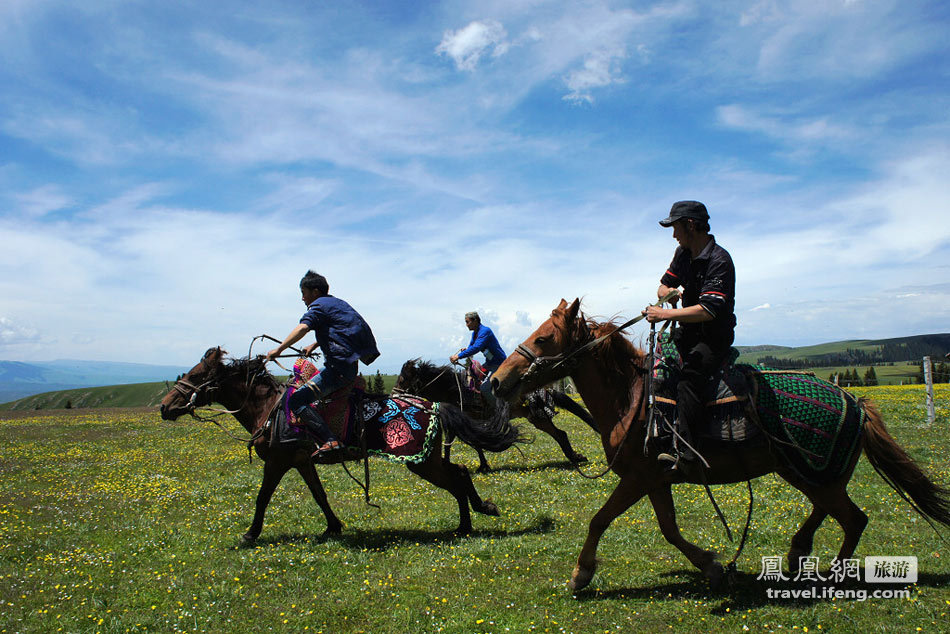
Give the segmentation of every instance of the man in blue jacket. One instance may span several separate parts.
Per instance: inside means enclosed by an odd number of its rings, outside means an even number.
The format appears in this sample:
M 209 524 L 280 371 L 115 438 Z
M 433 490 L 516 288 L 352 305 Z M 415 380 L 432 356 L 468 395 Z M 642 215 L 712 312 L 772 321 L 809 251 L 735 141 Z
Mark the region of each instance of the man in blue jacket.
M 351 383 L 358 375 L 358 360 L 370 365 L 380 354 L 372 331 L 361 315 L 346 302 L 328 294 L 329 286 L 325 277 L 311 270 L 300 281 L 301 297 L 308 308 L 298 324 L 278 347 L 268 352 L 264 361 L 272 361 L 311 330 L 315 332 L 316 342 L 304 348 L 304 354 L 311 354 L 318 345 L 324 356 L 324 369 L 305 385 L 294 391 L 288 402 L 290 409 L 317 430 L 323 444 L 313 453 L 314 457 L 339 449 L 343 446 L 319 415 L 308 406 L 312 403 Z
M 483 353 L 485 357 L 485 362 L 483 366 L 487 373 L 486 377 L 482 382 L 480 388 L 488 403 L 494 405 L 495 399 L 491 391 L 491 385 L 489 379 L 492 373 L 498 369 L 507 356 L 490 328 L 482 324 L 478 313 L 473 311 L 465 314 L 465 321 L 467 328 L 473 332 L 469 346 L 450 356 L 451 363 L 456 363 L 461 359 L 469 357 L 479 352 Z

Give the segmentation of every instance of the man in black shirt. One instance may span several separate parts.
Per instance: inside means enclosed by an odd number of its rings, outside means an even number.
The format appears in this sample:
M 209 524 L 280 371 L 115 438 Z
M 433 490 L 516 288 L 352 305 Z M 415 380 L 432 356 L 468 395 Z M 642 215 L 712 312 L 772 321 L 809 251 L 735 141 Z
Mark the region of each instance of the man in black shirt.
M 679 323 L 674 339 L 683 362 L 683 373 L 677 388 L 677 432 L 689 441 L 689 425 L 695 425 L 704 419 L 705 411 L 701 396 L 709 379 L 722 365 L 734 340 L 735 319 L 735 268 L 728 252 L 716 243 L 714 236 L 709 234 L 708 213 L 702 202 L 681 201 L 673 204 L 669 217 L 659 222 L 663 227 L 673 227 L 673 236 L 679 244 L 669 268 L 661 279 L 657 297 L 664 297 L 672 290 L 682 287 L 683 308 L 663 308 L 651 305 L 642 312 L 650 323 L 671 320 Z M 657 460 L 672 463 L 674 470 L 680 459 L 689 460 L 693 458 L 691 452 L 681 449 L 678 456 L 661 452 Z

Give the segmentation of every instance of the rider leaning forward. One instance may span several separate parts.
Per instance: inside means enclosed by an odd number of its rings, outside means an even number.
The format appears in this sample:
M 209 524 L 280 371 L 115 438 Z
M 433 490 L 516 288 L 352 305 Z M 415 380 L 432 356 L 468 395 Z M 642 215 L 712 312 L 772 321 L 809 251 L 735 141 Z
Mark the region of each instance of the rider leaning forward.
M 483 366 L 487 373 L 480 386 L 480 390 L 488 403 L 493 405 L 497 401 L 491 391 L 490 377 L 500 366 L 505 359 L 506 355 L 491 329 L 487 326 L 481 323 L 479 314 L 474 311 L 465 314 L 465 325 L 472 333 L 471 340 L 469 346 L 450 356 L 451 363 L 457 363 L 460 359 L 470 357 L 481 351 L 486 359 Z
M 322 419 L 309 405 L 318 399 L 325 398 L 334 391 L 353 383 L 358 373 L 358 360 L 368 365 L 380 356 L 372 330 L 361 315 L 346 302 L 328 294 L 329 286 L 325 277 L 311 270 L 300 281 L 301 298 L 308 308 L 297 325 L 279 346 L 266 354 L 265 361 L 272 361 L 311 330 L 315 332 L 316 342 L 302 349 L 305 355 L 310 355 L 318 345 L 324 355 L 324 368 L 315 377 L 293 392 L 288 401 L 289 409 L 316 430 L 322 445 L 314 452 L 313 457 L 342 449 L 341 443 Z
M 708 224 L 709 216 L 705 205 L 695 201 L 681 201 L 673 204 L 669 216 L 659 222 L 664 227 L 673 227 L 673 237 L 679 244 L 669 268 L 661 279 L 657 297 L 662 298 L 674 289 L 682 288 L 683 307 L 670 309 L 650 305 L 642 312 L 650 323 L 668 320 L 678 322 L 681 326 L 675 330 L 674 341 L 683 362 L 681 379 L 677 386 L 677 432 L 689 443 L 689 426 L 701 424 L 705 419 L 705 407 L 700 398 L 713 374 L 724 364 L 734 339 L 735 319 L 735 268 L 728 252 L 717 244 Z M 672 463 L 672 469 L 676 468 L 680 459 L 693 460 L 692 452 L 683 448 L 673 454 L 663 453 L 658 455 L 658 461 Z

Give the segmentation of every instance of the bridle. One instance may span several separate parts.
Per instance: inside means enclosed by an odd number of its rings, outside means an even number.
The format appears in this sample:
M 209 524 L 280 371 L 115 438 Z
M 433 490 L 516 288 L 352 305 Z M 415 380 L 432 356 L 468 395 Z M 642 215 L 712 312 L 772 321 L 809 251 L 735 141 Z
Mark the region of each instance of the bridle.
M 210 394 L 218 389 L 215 379 L 210 379 L 199 385 L 195 385 L 184 377 L 182 377 L 175 382 L 173 389 L 179 393 L 188 400 L 187 407 L 188 413 L 193 415 L 199 405 L 197 403 L 199 396 L 208 396 L 210 402 Z M 207 367 L 204 358 L 201 363 Z
M 530 378 L 543 372 L 553 372 L 559 368 L 563 368 L 559 376 L 552 376 L 547 382 L 562 378 L 571 374 L 579 362 L 579 356 L 613 335 L 644 319 L 645 315 L 641 314 L 629 320 L 600 337 L 592 338 L 588 331 L 587 342 L 577 345 L 572 349 L 556 355 L 546 356 L 539 356 L 522 343 L 515 350 L 530 362 L 528 369 L 522 374 L 522 380 Z M 659 306 L 680 295 L 677 290 L 673 290 L 653 305 Z M 579 317 L 579 323 L 583 324 L 583 317 Z
M 245 381 L 247 388 L 244 400 L 240 406 L 233 410 L 213 408 L 198 405 L 198 399 L 201 398 L 209 403 L 213 401 L 212 394 L 219 389 L 219 377 L 215 376 L 198 385 L 192 383 L 184 377 L 177 380 L 172 388 L 188 400 L 186 412 L 196 419 L 203 420 L 208 419 L 197 414 L 199 406 L 205 411 L 212 412 L 212 418 L 224 414 L 235 414 L 244 409 L 250 398 L 255 381 L 260 377 L 267 375 L 266 371 L 263 367 L 252 375 L 248 367 L 248 375 Z M 201 364 L 208 368 L 206 361 L 202 359 Z

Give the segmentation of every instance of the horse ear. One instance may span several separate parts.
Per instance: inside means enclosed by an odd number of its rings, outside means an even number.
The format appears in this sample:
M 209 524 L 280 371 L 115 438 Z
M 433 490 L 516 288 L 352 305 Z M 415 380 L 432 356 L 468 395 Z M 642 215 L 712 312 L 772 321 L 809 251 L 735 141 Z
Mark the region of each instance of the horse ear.
M 203 358 L 204 361 L 221 359 L 219 358 L 228 353 L 220 347 L 215 347 L 207 350 Z
M 565 299 L 561 298 L 560 302 L 556 308 L 559 309 L 563 309 L 567 307 L 567 303 Z
M 568 317 L 570 321 L 576 319 L 580 306 L 580 301 L 577 297 L 571 304 L 568 308 Z

